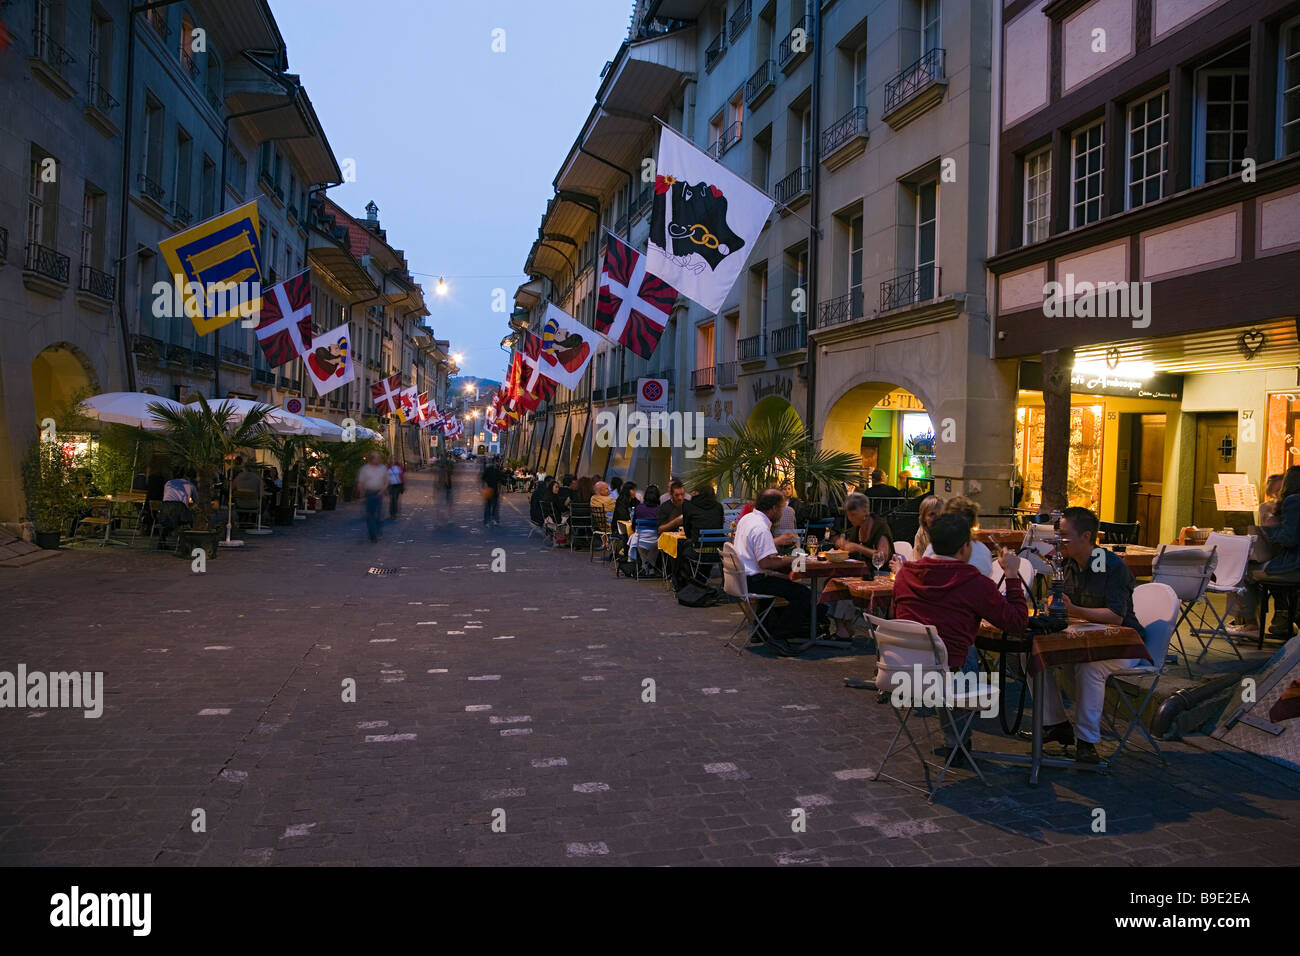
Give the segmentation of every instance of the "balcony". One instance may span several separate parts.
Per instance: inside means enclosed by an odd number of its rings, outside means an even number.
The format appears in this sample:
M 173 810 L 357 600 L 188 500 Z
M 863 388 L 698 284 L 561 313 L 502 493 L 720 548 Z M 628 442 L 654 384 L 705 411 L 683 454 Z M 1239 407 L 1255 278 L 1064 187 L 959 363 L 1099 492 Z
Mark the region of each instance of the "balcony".
M 715 385 L 715 378 L 716 368 L 713 366 L 697 369 L 692 372 L 692 388 L 696 390 L 712 389 Z
M 87 264 L 82 264 L 78 292 L 103 302 L 111 302 L 116 292 L 116 277 L 100 271 Z
M 29 243 L 26 247 L 24 265 L 23 281 L 26 288 L 54 297 L 59 297 L 68 285 L 70 270 L 70 258 L 59 253 L 54 249 L 35 243 Z
M 221 349 L 221 360 L 228 364 L 249 368 L 252 366 L 252 357 L 249 352 L 229 346 L 223 346 Z
M 706 49 L 705 54 L 705 60 L 706 72 L 711 72 L 725 51 L 726 47 L 726 31 L 723 30 L 712 40 Z
M 172 204 L 172 214 L 174 219 L 183 226 L 188 226 L 192 220 L 192 212 L 178 201 L 174 200 Z
M 776 69 L 774 60 L 766 60 L 746 82 L 744 95 L 746 106 L 752 108 L 767 97 L 775 89 L 775 81 Z
M 719 387 L 736 387 L 738 375 L 740 365 L 740 361 L 729 361 L 720 364 L 715 367 L 715 384 Z
M 846 323 L 862 317 L 863 313 L 862 289 L 858 288 L 819 305 L 816 328 L 821 329 L 829 326 Z
M 881 312 L 905 307 L 938 298 L 940 291 L 941 268 L 934 265 L 927 265 L 918 270 L 900 275 L 881 283 L 879 308 Z
M 191 78 L 197 80 L 201 72 L 195 60 L 192 52 L 187 48 L 183 48 L 180 52 L 180 60 L 183 67 L 187 71 Z
M 715 159 L 719 159 L 741 140 L 742 122 L 737 120 L 720 133 L 719 137 L 710 147 L 709 152 Z
M 778 355 L 805 350 L 807 346 L 807 331 L 805 326 L 801 323 L 774 330 L 770 333 L 771 343 L 771 354 Z
M 738 340 L 737 347 L 739 361 L 743 363 L 747 362 L 764 361 L 766 354 L 764 336 L 760 334 Z
M 268 370 L 255 369 L 252 374 L 252 382 L 255 384 L 260 384 L 268 386 L 275 386 L 275 374 Z
M 214 357 L 205 353 L 195 351 L 190 354 L 190 361 L 189 366 L 194 372 L 202 374 L 212 374 L 215 370 L 216 363 Z
M 774 189 L 774 196 L 779 206 L 784 207 L 791 207 L 809 197 L 811 186 L 811 171 L 809 167 L 801 166 L 777 183 Z
M 868 137 L 867 124 L 867 108 L 857 107 L 850 111 L 825 130 L 823 134 L 821 156 L 821 163 L 832 171 L 841 167 L 864 152 Z
M 74 57 L 62 46 L 54 40 L 48 31 L 37 29 L 33 34 L 33 55 L 27 60 L 34 75 L 64 99 L 70 98 L 75 91 L 68 77 L 69 69 L 76 61 Z
M 735 40 L 750 22 L 752 13 L 752 0 L 741 0 L 728 22 L 728 37 L 730 42 L 734 44 Z
M 777 63 L 780 69 L 787 74 L 809 53 L 812 45 L 811 19 L 806 15 L 793 27 L 791 31 L 781 42 L 778 49 Z
M 83 111 L 87 120 L 97 127 L 102 134 L 110 139 L 121 132 L 112 119 L 112 113 L 120 104 L 98 81 L 93 74 L 88 78 L 86 103 Z
M 945 50 L 937 48 L 928 52 L 901 72 L 886 84 L 885 93 L 884 119 L 893 129 L 897 130 L 927 110 L 941 100 L 947 85 L 945 69 Z
M 616 384 L 608 386 L 604 390 L 604 398 L 607 399 L 618 398 L 620 391 L 620 386 Z
M 634 221 L 640 215 L 649 211 L 652 207 L 654 194 L 653 189 L 653 184 L 644 187 L 634 198 L 629 209 L 629 214 L 630 220 Z
M 142 173 L 138 177 L 138 182 L 140 193 L 145 197 L 161 207 L 165 191 L 161 185 Z

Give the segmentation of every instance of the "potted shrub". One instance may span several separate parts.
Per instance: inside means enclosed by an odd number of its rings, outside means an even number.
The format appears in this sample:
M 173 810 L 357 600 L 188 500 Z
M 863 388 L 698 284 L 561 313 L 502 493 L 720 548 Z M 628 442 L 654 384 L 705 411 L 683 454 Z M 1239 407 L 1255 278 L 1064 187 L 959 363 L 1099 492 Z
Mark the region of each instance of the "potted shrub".
M 22 467 L 22 479 L 28 514 L 35 527 L 35 544 L 44 549 L 59 549 L 62 534 L 81 509 L 81 496 L 78 490 L 77 471 L 82 465 L 61 443 L 35 440 L 30 446 Z
M 253 409 L 238 423 L 233 408 L 225 402 L 213 407 L 200 395 L 196 400 L 198 408 L 187 406 L 177 410 L 155 403 L 148 406 L 155 417 L 166 428 L 158 437 L 174 463 L 194 469 L 197 474 L 197 498 L 195 503 L 193 529 L 179 532 L 178 552 L 187 555 L 192 547 L 201 545 L 210 557 L 216 557 L 218 532 L 211 529 L 211 502 L 213 498 L 213 476 L 242 449 L 267 448 L 270 437 L 264 425 L 271 406 L 259 406 Z
M 282 480 L 279 497 L 273 508 L 273 523 L 278 526 L 291 526 L 294 522 L 294 495 L 298 479 L 298 463 L 306 442 L 304 438 L 292 436 L 270 436 L 269 446 L 276 458 Z

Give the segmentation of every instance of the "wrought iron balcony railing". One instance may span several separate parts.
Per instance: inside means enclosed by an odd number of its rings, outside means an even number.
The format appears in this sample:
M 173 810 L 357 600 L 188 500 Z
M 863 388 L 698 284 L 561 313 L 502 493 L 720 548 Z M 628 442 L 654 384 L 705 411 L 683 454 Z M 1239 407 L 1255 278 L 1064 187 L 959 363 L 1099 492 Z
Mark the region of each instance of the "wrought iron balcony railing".
M 149 198 L 156 202 L 160 203 L 165 195 L 165 191 L 162 186 L 151 179 L 143 173 L 138 176 L 138 181 L 141 192 Z
M 827 157 L 855 138 L 867 135 L 867 109 L 863 107 L 856 107 L 827 128 L 823 135 L 822 156 Z
M 718 387 L 728 387 L 736 385 L 740 365 L 739 361 L 730 361 L 719 364 L 715 368 L 715 382 Z
M 214 110 L 220 113 L 222 110 L 222 104 L 220 95 L 216 90 L 209 86 L 206 90 L 206 94 L 208 101 Z
M 945 51 L 940 47 L 927 52 L 918 60 L 903 70 L 886 84 L 884 112 L 889 113 L 901 106 L 930 85 L 945 79 Z
M 275 374 L 268 370 L 255 369 L 252 374 L 252 381 L 258 384 L 275 385 Z
M 779 45 L 777 61 L 779 67 L 783 70 L 809 51 L 812 43 L 811 22 L 809 16 L 804 16 L 792 29 Z
M 820 304 L 818 310 L 817 328 L 822 328 L 855 320 L 863 316 L 863 299 L 861 289 L 859 288 Z
M 174 200 L 172 204 L 172 209 L 173 217 L 178 221 L 187 225 L 192 221 L 192 214 L 190 210 L 179 202 Z
M 121 104 L 92 76 L 88 81 L 87 99 L 90 104 L 104 113 L 109 114 Z
M 183 48 L 180 53 L 180 58 L 182 65 L 193 79 L 197 79 L 200 75 L 200 70 L 194 58 L 193 53 L 187 48 Z
M 97 270 L 84 263 L 81 268 L 79 291 L 84 292 L 101 299 L 112 300 L 116 291 L 116 277 Z
M 629 211 L 629 217 L 634 218 L 650 209 L 653 203 L 653 184 L 644 187 L 633 199 Z
M 70 268 L 70 258 L 59 253 L 54 249 L 35 243 L 29 243 L 26 247 L 24 267 L 26 271 L 34 273 L 60 283 L 67 284 L 69 280 Z
M 741 0 L 728 22 L 728 38 L 733 43 L 751 19 L 752 11 L 752 0 Z
M 54 40 L 48 31 L 37 29 L 33 35 L 33 42 L 34 56 L 48 64 L 60 77 L 66 78 L 68 68 L 76 62 L 74 57 L 62 46 Z
M 745 99 L 746 105 L 750 105 L 766 92 L 774 88 L 775 80 L 775 62 L 769 59 L 764 62 L 747 81 L 745 87 Z
M 706 72 L 711 71 L 726 49 L 726 31 L 723 30 L 712 40 L 706 49 L 705 53 L 706 65 Z
M 764 336 L 760 334 L 738 340 L 737 344 L 740 361 L 752 361 L 764 358 L 766 354 Z
M 713 366 L 697 369 L 692 372 L 692 388 L 697 390 L 713 388 L 715 385 L 715 376 L 716 368 Z
M 806 349 L 807 343 L 807 333 L 806 326 L 801 323 L 775 330 L 770 333 L 772 354 L 777 355 Z
M 716 150 L 715 157 L 720 158 L 741 140 L 742 122 L 738 120 L 724 129 L 716 143 Z
M 927 265 L 915 271 L 901 274 L 880 284 L 880 312 L 895 309 L 933 299 L 939 295 L 941 271 L 939 266 Z
M 786 177 L 778 182 L 774 189 L 774 196 L 779 204 L 788 204 L 801 195 L 810 191 L 811 185 L 811 171 L 809 167 L 802 166 L 797 168 Z

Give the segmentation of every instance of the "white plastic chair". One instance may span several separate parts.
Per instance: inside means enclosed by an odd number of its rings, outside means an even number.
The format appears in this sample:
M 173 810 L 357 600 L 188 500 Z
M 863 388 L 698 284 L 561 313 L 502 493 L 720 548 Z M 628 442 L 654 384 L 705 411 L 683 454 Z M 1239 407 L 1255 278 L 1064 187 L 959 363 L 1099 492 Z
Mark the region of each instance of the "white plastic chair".
M 1229 535 L 1215 532 L 1209 535 L 1205 546 L 1218 549 L 1219 562 L 1201 600 L 1200 621 L 1202 625 L 1207 623 L 1206 610 L 1215 624 L 1211 627 L 1192 627 L 1192 634 L 1202 643 L 1202 651 L 1198 658 L 1198 664 L 1208 652 L 1213 640 L 1217 637 L 1226 641 L 1238 658 L 1242 659 L 1241 653 L 1227 628 L 1227 612 L 1221 614 L 1208 598 L 1210 594 L 1226 595 L 1228 606 L 1244 595 L 1246 590 L 1246 577 L 1250 552 L 1255 539 L 1254 535 Z
M 1175 631 L 1176 622 L 1180 619 L 1180 599 L 1174 588 L 1165 583 L 1153 582 L 1140 585 L 1133 592 L 1134 613 L 1145 632 L 1145 643 L 1153 662 L 1115 671 L 1108 675 L 1107 681 L 1119 677 L 1154 677 L 1145 694 L 1129 695 L 1121 684 L 1116 686 L 1116 699 L 1126 707 L 1128 727 L 1121 737 L 1115 722 L 1116 712 L 1104 716 L 1108 729 L 1119 738 L 1119 746 L 1109 760 L 1112 764 L 1122 751 L 1134 729 L 1139 730 L 1151 745 L 1152 753 L 1163 761 L 1164 757 L 1148 729 L 1142 715 L 1153 696 L 1158 682 L 1163 675 L 1170 641 Z
M 889 695 L 892 710 L 900 725 L 872 779 L 885 778 L 918 790 L 922 789 L 907 781 L 883 773 L 889 759 L 906 748 L 896 746 L 900 736 L 906 735 L 907 741 L 920 760 L 925 775 L 927 796 L 931 802 L 957 754 L 961 753 L 982 782 L 989 784 L 964 742 L 965 735 L 983 705 L 976 697 L 959 690 L 948 700 L 947 693 L 940 709 L 941 720 L 947 723 L 957 744 L 951 752 L 937 777 L 932 783 L 928 764 L 906 723 L 917 708 L 921 687 L 913 687 L 911 701 L 904 694 L 900 703 L 894 703 L 895 674 L 903 676 L 909 683 L 915 681 L 919 670 L 922 681 L 936 679 L 927 676 L 934 673 L 945 689 L 949 686 L 946 648 L 934 627 L 907 620 L 888 620 L 865 614 L 877 645 L 877 670 L 875 683 L 880 693 Z M 966 719 L 959 723 L 955 711 L 967 711 Z M 996 704 L 997 685 L 989 681 Z M 928 739 L 929 730 L 922 716 Z
M 725 592 L 739 601 L 744 616 L 741 622 L 723 645 L 732 648 L 741 654 L 745 645 L 735 646 L 732 642 L 748 626 L 747 641 L 756 637 L 769 644 L 772 637 L 764 624 L 773 607 L 787 604 L 783 598 L 752 592 L 748 589 L 748 578 L 732 542 L 724 542 L 721 550 Z M 754 605 L 754 601 L 768 601 L 768 605 L 759 612 Z
M 905 541 L 895 541 L 893 544 L 894 553 L 902 556 L 905 561 L 915 561 L 913 544 Z
M 1181 612 L 1174 627 L 1173 637 L 1177 640 L 1189 677 L 1193 677 L 1189 658 L 1181 637 L 1180 629 L 1193 609 L 1203 600 L 1217 562 L 1217 550 L 1213 548 L 1206 549 L 1198 546 L 1173 547 L 1162 545 L 1153 562 L 1152 582 L 1167 584 L 1174 590 L 1182 606 Z

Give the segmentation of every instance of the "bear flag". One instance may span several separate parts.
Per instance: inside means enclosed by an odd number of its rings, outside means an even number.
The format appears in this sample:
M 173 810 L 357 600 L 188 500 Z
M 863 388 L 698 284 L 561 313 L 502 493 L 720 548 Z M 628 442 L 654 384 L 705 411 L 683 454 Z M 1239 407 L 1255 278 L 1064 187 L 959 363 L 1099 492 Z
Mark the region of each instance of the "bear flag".
M 646 266 L 647 272 L 712 312 L 720 312 L 775 204 L 773 199 L 718 163 L 667 126 L 661 125 Z
M 599 335 L 551 303 L 548 303 L 542 330 L 540 351 L 537 355 L 537 369 L 541 375 L 567 388 L 576 390 L 600 340 Z
M 599 292 L 598 308 L 594 323 L 596 330 L 625 346 L 641 358 L 649 358 L 656 348 L 677 297 L 677 290 L 646 270 L 646 258 L 611 233 L 607 233 L 607 245 Z

